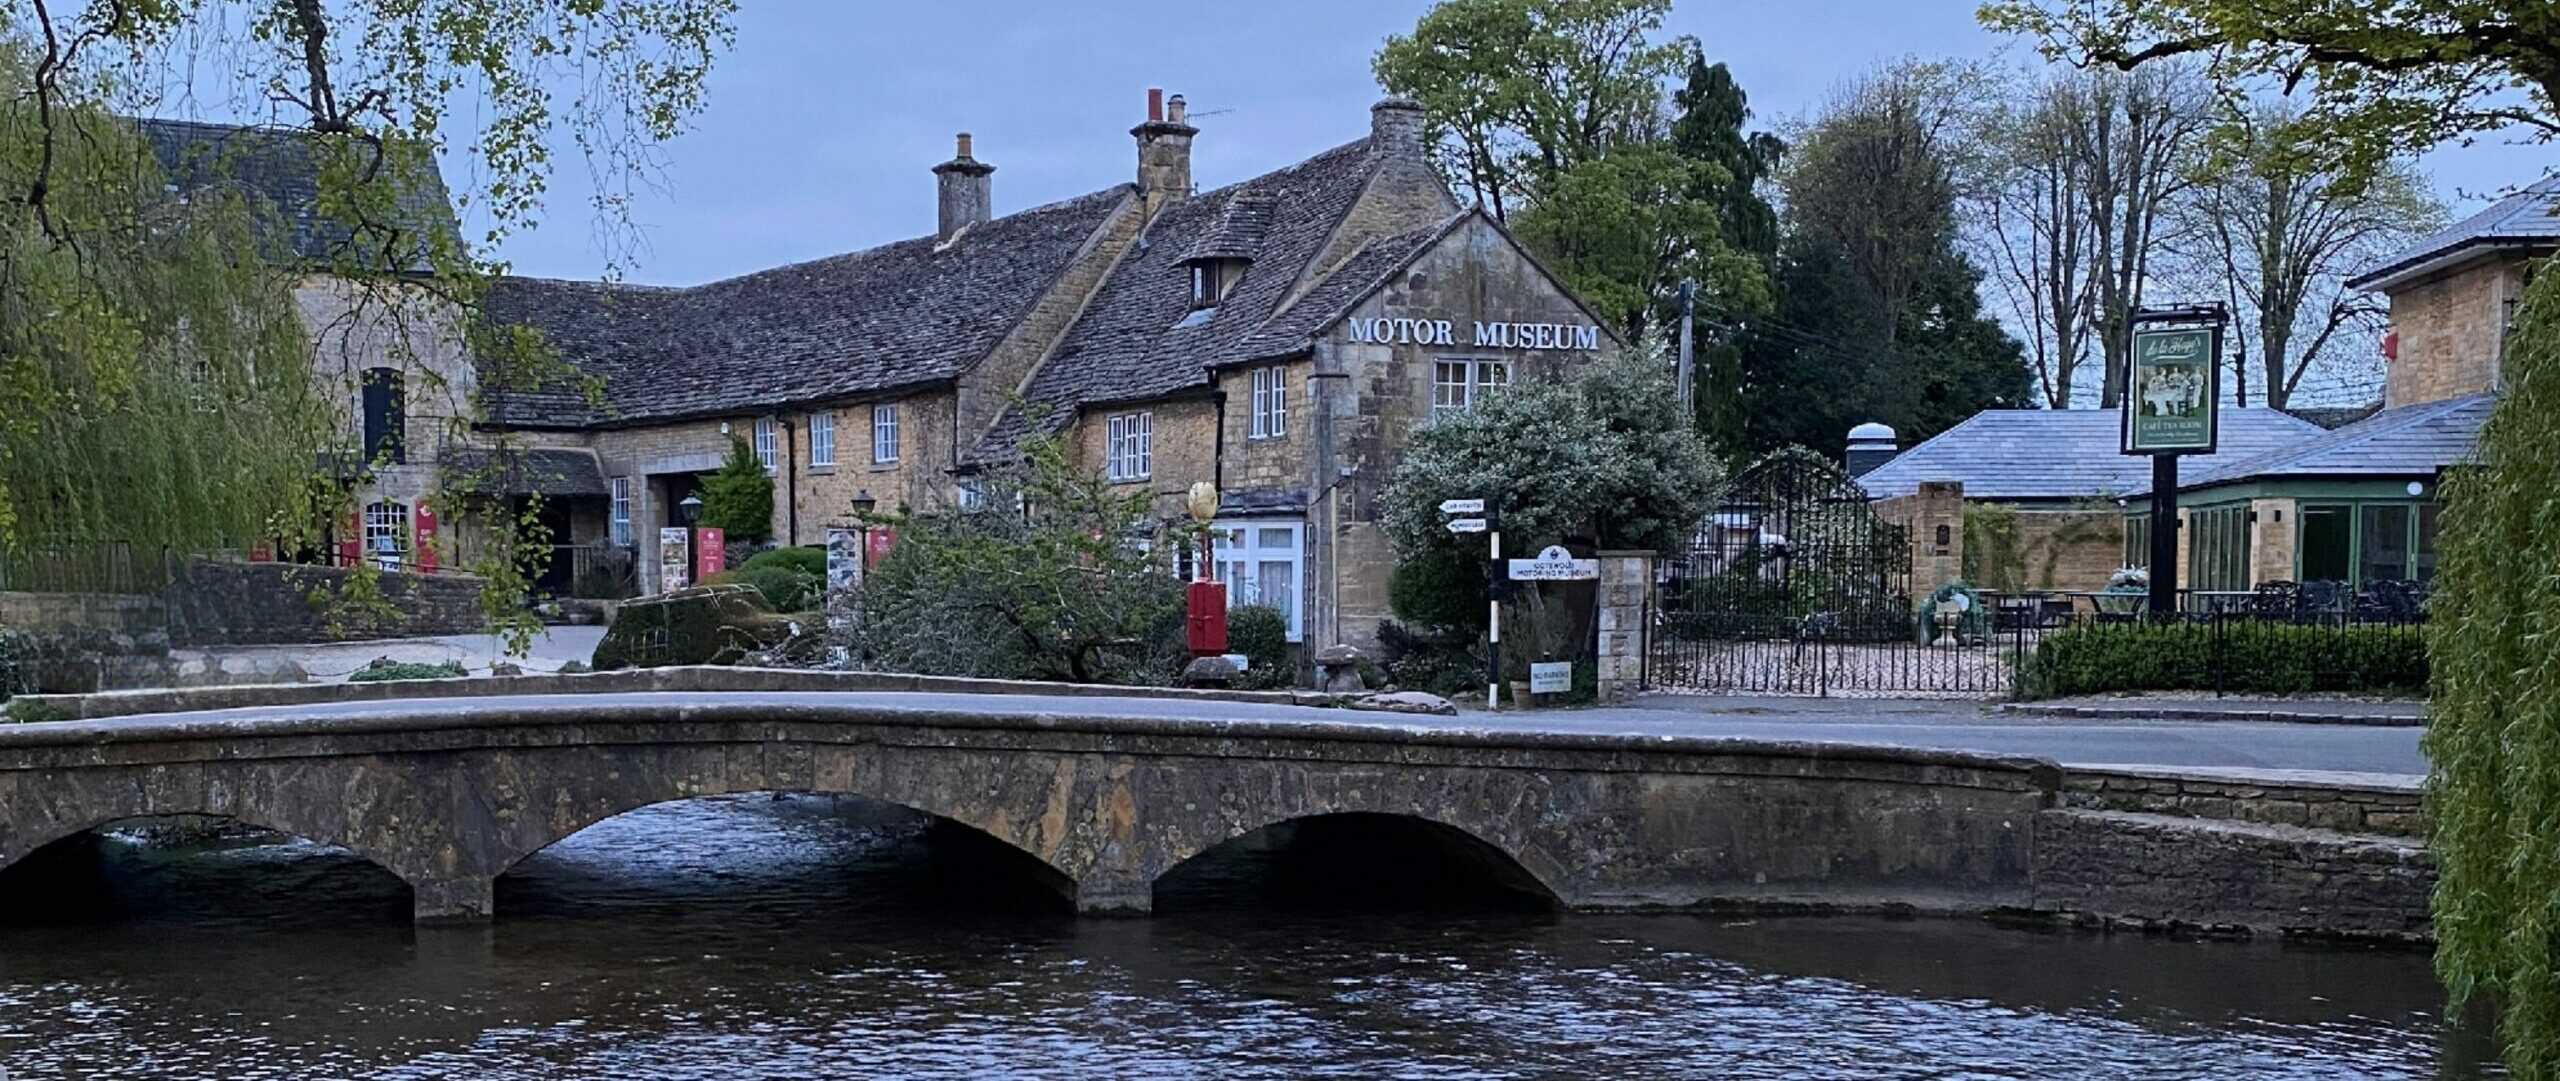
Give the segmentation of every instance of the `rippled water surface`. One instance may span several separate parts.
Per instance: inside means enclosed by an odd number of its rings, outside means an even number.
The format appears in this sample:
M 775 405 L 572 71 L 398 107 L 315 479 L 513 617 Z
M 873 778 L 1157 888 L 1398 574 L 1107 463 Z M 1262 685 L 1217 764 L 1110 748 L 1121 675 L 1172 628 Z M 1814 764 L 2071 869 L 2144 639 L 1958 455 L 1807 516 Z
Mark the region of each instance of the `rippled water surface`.
M 8 890 L 61 893 L 72 912 L 0 927 L 0 1063 L 15 1078 L 633 1078 L 890 1077 L 2472 1078 L 2490 1075 L 2485 1041 L 2445 1026 L 2423 954 L 2045 934 L 1960 921 L 1512 914 L 1439 910 L 1389 914 L 1240 908 L 1208 886 L 1192 910 L 1141 920 L 1087 920 L 954 896 L 941 838 L 881 810 L 818 798 L 754 798 L 665 805 L 613 819 L 535 857 L 499 883 L 499 923 L 479 930 L 412 932 L 400 883 L 347 856 L 297 842 L 183 853 L 107 840 L 86 874 L 12 872 Z

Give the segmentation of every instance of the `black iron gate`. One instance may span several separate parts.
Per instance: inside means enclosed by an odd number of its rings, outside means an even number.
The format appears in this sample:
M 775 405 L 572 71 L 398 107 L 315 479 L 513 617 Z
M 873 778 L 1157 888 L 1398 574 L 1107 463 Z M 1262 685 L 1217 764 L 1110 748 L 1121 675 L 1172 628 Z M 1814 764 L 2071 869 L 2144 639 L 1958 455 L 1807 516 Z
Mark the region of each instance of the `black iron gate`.
M 1943 608 L 1930 596 L 1937 583 L 1913 589 L 1911 544 L 1905 528 L 1880 517 L 1858 485 L 1836 465 L 1812 451 L 1793 449 L 1769 456 L 1731 478 L 1720 490 L 1715 511 L 1699 525 L 1688 551 L 1663 563 L 1655 584 L 1645 682 L 1652 691 L 1874 696 L 1923 695 L 1990 696 L 2007 691 L 2013 643 L 2002 642 L 1971 596 Z

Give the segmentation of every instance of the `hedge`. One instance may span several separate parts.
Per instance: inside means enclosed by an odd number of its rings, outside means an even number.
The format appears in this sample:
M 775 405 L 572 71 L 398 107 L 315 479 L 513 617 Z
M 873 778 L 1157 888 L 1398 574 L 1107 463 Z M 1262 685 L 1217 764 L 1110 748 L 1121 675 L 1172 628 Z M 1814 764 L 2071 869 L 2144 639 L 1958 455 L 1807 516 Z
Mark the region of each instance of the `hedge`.
M 2427 685 L 2429 670 L 2423 625 L 2335 625 L 2225 621 L 2218 630 L 2212 623 L 2094 623 L 2065 628 L 2045 636 L 2018 668 L 2016 691 L 2022 699 L 2127 691 L 2217 691 L 2250 694 L 2295 694 L 2313 692 L 2420 694 Z

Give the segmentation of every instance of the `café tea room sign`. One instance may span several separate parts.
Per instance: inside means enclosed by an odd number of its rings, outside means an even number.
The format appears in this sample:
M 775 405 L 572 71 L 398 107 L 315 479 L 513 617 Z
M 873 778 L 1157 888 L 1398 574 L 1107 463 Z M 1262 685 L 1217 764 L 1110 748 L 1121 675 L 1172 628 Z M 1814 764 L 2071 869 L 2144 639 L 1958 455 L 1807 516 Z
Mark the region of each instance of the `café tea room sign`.
M 2134 337 L 2129 381 L 2124 401 L 2125 423 L 2123 452 L 2131 454 L 2212 453 L 2217 443 L 2218 372 L 2216 331 L 2208 326 L 2139 331 Z
M 1595 351 L 1600 346 L 1597 326 L 1584 324 L 1470 321 L 1464 328 L 1450 319 L 1353 318 L 1346 321 L 1351 341 L 1364 344 L 1411 344 L 1477 348 Z

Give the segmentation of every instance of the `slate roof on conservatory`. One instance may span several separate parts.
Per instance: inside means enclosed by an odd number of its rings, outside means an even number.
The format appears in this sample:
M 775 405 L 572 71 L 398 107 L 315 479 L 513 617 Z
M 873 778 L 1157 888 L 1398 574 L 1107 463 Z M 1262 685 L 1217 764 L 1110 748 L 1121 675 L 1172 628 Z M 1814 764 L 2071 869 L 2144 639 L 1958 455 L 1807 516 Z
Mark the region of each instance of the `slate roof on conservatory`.
M 1985 410 L 1862 475 L 1856 482 L 1873 498 L 1911 494 L 1922 482 L 1959 481 L 1968 499 L 2016 501 L 2117 497 L 2131 487 L 2148 484 L 2150 459 L 2120 454 L 2119 413 L 2115 410 Z M 2198 473 L 2226 462 L 2252 457 L 2321 433 L 2319 426 L 2276 409 L 2226 407 L 2221 417 L 2219 454 L 2189 457 L 2184 468 Z

